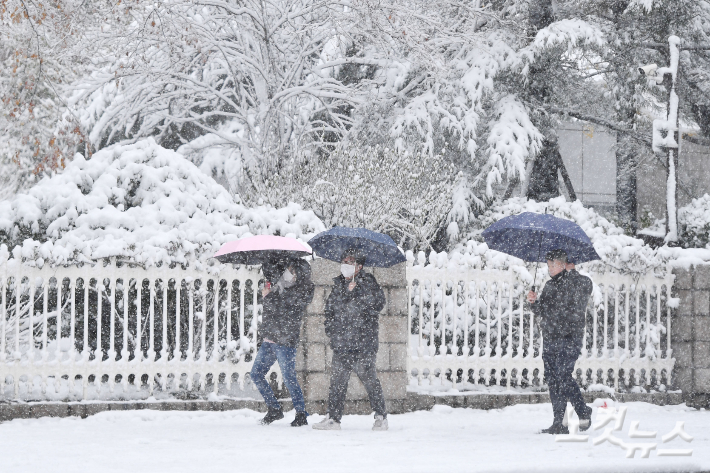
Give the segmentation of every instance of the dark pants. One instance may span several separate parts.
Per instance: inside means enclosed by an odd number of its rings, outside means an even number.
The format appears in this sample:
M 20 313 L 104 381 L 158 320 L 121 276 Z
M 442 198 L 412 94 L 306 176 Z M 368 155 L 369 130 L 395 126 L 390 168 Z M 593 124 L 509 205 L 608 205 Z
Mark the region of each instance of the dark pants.
M 385 400 L 380 382 L 377 377 L 376 368 L 376 353 L 348 352 L 333 352 L 331 377 L 328 402 L 329 417 L 337 422 L 341 422 L 349 379 L 353 370 L 362 382 L 368 394 L 372 410 L 379 415 L 386 416 Z
M 264 341 L 259 349 L 251 371 L 251 378 L 270 409 L 282 409 L 276 398 L 271 387 L 265 377 L 273 364 L 278 361 L 284 382 L 291 396 L 292 403 L 297 412 L 306 412 L 305 407 L 303 394 L 297 379 L 295 367 L 296 349 Z
M 589 419 L 593 410 L 586 405 L 579 387 L 573 376 L 574 365 L 581 352 L 581 341 L 560 339 L 549 341 L 545 340 L 543 346 L 543 357 L 545 376 L 549 389 L 555 424 L 562 424 L 565 413 L 567 402 L 571 402 L 579 418 L 584 419 Z

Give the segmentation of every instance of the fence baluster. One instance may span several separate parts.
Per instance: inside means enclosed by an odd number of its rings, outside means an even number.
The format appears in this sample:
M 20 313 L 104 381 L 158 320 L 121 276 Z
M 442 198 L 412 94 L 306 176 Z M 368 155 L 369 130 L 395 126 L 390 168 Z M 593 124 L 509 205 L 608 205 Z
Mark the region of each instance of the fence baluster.
M 188 360 L 193 362 L 195 358 L 194 353 L 194 282 L 192 279 L 189 284 L 188 291 L 189 302 L 188 319 Z
M 57 298 L 56 302 L 57 306 L 56 313 L 56 334 L 55 339 L 57 344 L 56 355 L 56 359 L 59 363 L 62 361 L 61 352 L 61 344 L 62 336 L 61 338 L 62 320 L 62 290 L 63 280 L 60 276 L 57 279 Z M 58 384 L 57 386 L 57 393 L 58 391 Z M 60 381 L 56 378 L 57 379 L 57 383 Z M 18 306 L 19 308 L 19 301 Z M 19 322 L 19 316 L 18 319 Z
M 498 358 L 502 357 L 502 324 L 503 320 L 502 311 L 502 301 L 503 293 L 504 289 L 502 281 L 497 281 L 496 284 L 498 305 L 496 325 L 497 331 L 496 357 Z M 495 376 L 499 377 L 500 374 L 498 369 Z
M 419 290 L 419 296 L 418 319 L 419 322 L 418 327 L 418 340 L 417 355 L 422 357 L 423 353 L 422 343 L 423 333 L 423 293 L 425 288 L 423 280 L 420 277 L 418 286 Z M 421 381 L 421 375 L 420 375 L 419 381 Z
M 161 280 L 162 290 L 162 340 L 161 349 L 160 353 L 161 361 L 167 362 L 167 352 L 168 340 L 167 336 L 168 304 L 168 290 L 169 278 L 165 277 Z
M 441 320 L 440 324 L 441 332 L 441 337 L 440 354 L 444 355 L 444 356 L 448 354 L 448 346 L 446 343 L 446 294 L 448 282 L 448 276 L 445 272 L 441 284 L 441 305 L 440 312 Z M 443 375 L 443 370 L 442 372 L 442 377 Z M 442 383 L 443 381 L 443 376 L 442 378 Z
M 154 352 L 155 344 L 155 308 L 154 306 L 156 301 L 155 294 L 155 287 L 156 281 L 149 280 L 149 329 L 148 334 L 149 338 L 148 345 L 148 361 L 151 362 L 155 361 L 155 350 Z
M 536 357 L 534 355 L 534 312 L 531 310 L 530 312 L 529 333 L 528 357 L 532 358 Z M 529 375 L 532 382 L 533 376 L 532 371 Z
M 487 315 L 486 328 L 487 326 L 486 335 L 486 348 L 485 350 L 486 356 L 490 356 L 491 352 L 491 337 L 490 333 L 491 311 L 491 284 L 486 280 L 486 295 Z M 486 377 L 486 386 L 489 380 Z
M 231 332 L 232 328 L 231 324 L 232 314 L 232 285 L 233 281 L 227 279 L 227 303 L 226 326 L 226 353 L 229 353 L 231 341 Z M 226 381 L 227 385 L 227 389 L 229 390 L 231 385 L 231 378 L 232 377 L 228 376 Z
M 181 325 L 181 303 L 182 281 L 181 277 L 175 280 L 176 296 L 176 311 L 175 316 L 176 320 L 175 337 L 175 346 L 174 350 L 173 359 L 177 362 L 181 361 L 182 356 L 181 355 L 180 339 Z M 176 372 L 175 377 L 180 376 Z
M 212 354 L 211 361 L 219 361 L 218 349 L 219 339 L 219 295 L 220 283 L 221 281 L 217 278 L 215 278 L 214 283 L 214 299 L 213 322 L 214 337 Z M 212 381 L 214 381 L 216 387 L 216 379 Z
M 506 355 L 511 359 L 513 355 L 513 322 L 514 318 L 513 301 L 513 294 L 512 277 L 508 285 L 509 295 L 509 324 L 508 337 L 506 351 Z M 507 375 L 510 376 L 510 374 Z
M 253 311 L 252 318 L 253 336 L 250 342 L 250 351 L 252 349 L 256 350 L 256 346 L 258 334 L 258 310 L 257 306 L 258 288 L 258 279 L 252 279 L 253 299 Z
M 671 305 L 667 303 L 667 323 L 666 345 L 667 345 L 665 358 L 672 358 L 671 337 Z M 666 298 L 667 302 L 668 302 L 671 297 L 671 288 L 670 284 L 666 283 L 665 287 L 666 291 Z
M 228 360 L 231 348 L 232 318 L 232 288 L 233 280 L 228 278 L 226 281 L 227 285 L 227 303 L 226 326 L 226 342 L 225 361 Z M 227 391 L 231 391 L 231 385 L 232 377 L 231 373 L 225 373 L 225 382 Z
M 469 303 L 470 281 L 470 277 L 468 268 L 464 277 L 464 283 L 463 287 L 464 291 L 463 297 L 464 305 L 463 330 L 463 345 L 462 354 L 466 359 L 470 356 L 469 341 L 469 325 L 468 321 L 469 313 Z M 467 380 L 467 372 L 462 373 L 462 381 Z
M 456 328 L 457 324 L 458 302 L 458 277 L 457 273 L 454 273 L 453 290 L 452 288 L 453 305 L 452 328 L 452 355 L 458 356 L 457 330 Z M 455 379 L 454 381 L 454 389 L 455 387 Z M 452 377 L 456 377 L 453 374 Z
M 625 341 L 624 339 L 625 347 L 624 352 L 627 359 L 630 355 L 629 342 L 630 320 L 629 322 L 630 314 L 630 306 L 629 302 L 631 294 L 629 293 L 630 288 L 627 282 L 624 287 L 625 287 L 625 305 L 624 309 L 625 329 Z
M 477 359 L 480 355 L 480 348 L 479 339 L 480 331 L 479 333 L 480 305 L 479 301 L 480 281 L 474 282 L 475 292 L 475 330 L 474 355 Z M 477 375 L 478 374 L 474 373 L 474 378 L 477 383 Z
M 246 351 L 244 345 L 245 341 L 247 337 L 247 331 L 245 325 L 245 293 L 246 279 L 240 281 L 239 290 L 240 288 L 240 300 L 239 323 L 239 336 L 240 334 L 239 346 L 241 353 L 240 357 L 240 361 L 245 361 Z M 244 381 L 240 380 L 240 385 Z
M 432 356 L 436 355 L 436 350 L 434 336 L 435 325 L 434 324 L 435 312 L 434 308 L 435 302 L 435 285 L 436 283 L 434 278 L 432 278 L 431 283 L 430 309 L 430 318 L 429 322 L 430 326 L 429 335 L 429 355 Z
M 123 315 L 123 330 L 122 341 L 121 360 L 124 362 L 128 361 L 130 354 L 128 339 L 129 326 L 128 322 L 129 316 L 130 296 L 130 289 L 131 279 L 128 277 L 123 277 L 122 282 Z
M 88 332 L 89 303 L 89 289 L 90 279 L 85 277 L 83 280 L 84 294 L 84 306 L 83 329 L 83 337 L 82 358 L 83 362 L 89 361 Z M 82 379 L 84 384 L 86 390 L 86 380 Z M 84 399 L 86 398 L 86 394 L 84 391 Z
M 76 281 L 72 279 L 69 279 L 69 284 L 70 296 L 71 300 L 70 325 L 70 343 L 71 349 L 70 354 L 72 365 L 76 361 L 75 357 L 76 347 L 75 333 L 76 317 Z M 70 379 L 70 390 L 74 386 Z
M 637 358 L 641 357 L 641 287 L 637 284 L 635 288 L 636 290 L 636 333 L 634 334 L 636 337 L 636 345 L 634 348 L 635 355 Z M 638 376 L 638 373 L 635 374 Z
M 662 327 L 661 318 L 661 288 L 659 283 L 653 287 L 655 287 L 654 291 L 656 295 L 656 303 L 657 325 L 657 329 L 659 329 Z M 662 346 L 661 341 L 662 334 L 661 334 L 660 329 L 658 332 L 658 341 L 657 346 L 658 352 L 658 356 L 660 359 Z M 658 373 L 659 378 L 660 380 L 660 373 Z M 656 346 L 654 343 L 654 349 Z
M 34 318 L 34 311 L 35 285 L 35 281 L 28 280 L 30 287 L 30 295 L 28 305 L 28 319 L 29 323 L 28 338 L 28 359 L 30 363 L 34 363 L 34 324 L 33 326 Z M 30 386 L 31 384 L 31 377 L 30 380 Z
M 604 345 L 602 351 L 602 357 L 607 359 L 608 355 L 608 288 L 608 284 L 604 284 L 604 306 L 603 310 L 604 312 L 604 321 L 603 325 L 604 333 L 603 341 Z M 606 378 L 607 373 L 603 374 Z
M 646 319 L 644 347 L 644 351 L 647 357 L 648 353 L 649 345 L 651 343 L 650 334 L 651 309 L 650 296 L 650 287 L 646 286 L 645 285 L 646 303 Z M 647 373 L 647 381 L 650 374 L 651 373 Z
M 201 322 L 201 344 L 199 357 L 200 361 L 206 361 L 206 329 L 208 313 L 207 301 L 208 295 L 208 288 L 207 286 L 208 280 L 203 280 L 202 293 L 202 304 L 201 302 L 202 312 L 203 316 Z M 204 377 L 200 378 L 204 380 Z
M 524 352 L 524 296 L 522 293 L 520 296 L 519 304 L 520 320 L 519 331 L 518 358 L 523 358 Z
M 614 357 L 618 357 L 619 353 L 619 322 L 618 318 L 619 314 L 619 289 L 617 285 L 615 285 L 614 290 L 614 341 L 613 339 L 614 347 Z
M 0 290 L 2 291 L 1 298 L 2 302 L 2 306 L 0 311 L 2 315 L 2 324 L 1 333 L 2 337 L 0 341 L 0 361 L 5 362 L 7 358 L 6 355 L 6 335 L 7 313 L 7 308 L 6 293 L 7 289 L 6 284 L 10 284 L 8 278 L 2 277 L 0 280 Z M 0 380 L 0 387 L 4 388 L 4 380 Z M 45 311 L 45 317 L 46 315 L 46 309 Z
M 101 339 L 103 308 L 103 279 L 97 279 L 96 285 L 97 289 L 97 340 L 95 358 L 98 358 L 99 363 L 103 361 L 102 339 Z
M 142 342 L 142 305 L 143 283 L 143 278 L 139 277 L 136 281 L 136 336 L 134 346 L 134 360 L 140 363 L 143 359 Z
M 597 307 L 593 307 L 593 328 L 592 339 L 593 337 L 592 346 L 592 355 L 594 359 L 599 357 L 597 346 L 598 330 L 598 311 Z M 596 376 L 596 373 L 593 375 Z
M 107 296 L 109 296 L 110 307 L 109 318 L 110 322 L 109 327 L 110 327 L 109 352 L 109 359 L 114 363 L 117 359 L 117 355 L 115 349 L 115 319 L 116 321 L 115 310 L 116 289 L 117 285 L 115 281 L 111 279 L 108 279 L 108 284 L 105 288 Z M 109 385 L 111 389 L 113 393 L 113 387 L 114 379 L 109 378 Z

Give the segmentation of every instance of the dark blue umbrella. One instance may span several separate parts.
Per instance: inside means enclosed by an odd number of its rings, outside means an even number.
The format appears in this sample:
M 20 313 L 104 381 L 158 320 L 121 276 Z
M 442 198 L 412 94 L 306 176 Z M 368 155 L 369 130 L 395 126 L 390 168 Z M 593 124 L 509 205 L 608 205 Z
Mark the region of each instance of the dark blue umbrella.
M 564 250 L 568 256 L 568 261 L 576 264 L 601 259 L 594 248 L 591 241 L 582 228 L 574 222 L 547 214 L 540 214 L 529 212 L 525 212 L 517 215 L 506 217 L 488 227 L 482 234 L 489 248 L 514 256 L 529 262 L 545 262 L 545 256 L 547 252 L 557 249 Z
M 353 248 L 361 250 L 366 257 L 365 265 L 373 267 L 389 267 L 407 260 L 390 236 L 362 228 L 336 227 L 320 233 L 307 242 L 318 256 L 335 261 L 340 262 L 343 253 L 348 249 Z

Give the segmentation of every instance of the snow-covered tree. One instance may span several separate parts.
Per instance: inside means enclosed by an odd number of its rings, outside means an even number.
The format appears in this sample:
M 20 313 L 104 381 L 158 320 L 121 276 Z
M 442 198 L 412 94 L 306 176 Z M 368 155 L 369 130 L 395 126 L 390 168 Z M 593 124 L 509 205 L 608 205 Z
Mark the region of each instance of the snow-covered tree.
M 164 146 L 173 149 L 206 135 L 199 143 L 192 143 L 188 155 L 200 164 L 204 157 L 198 153 L 207 146 L 227 148 L 226 158 L 212 169 L 216 177 L 225 177 L 234 185 L 249 179 L 249 172 L 276 167 L 300 149 L 323 139 L 324 135 L 344 133 L 351 124 L 350 108 L 363 99 L 359 91 L 365 84 L 348 84 L 334 77 L 344 64 L 375 63 L 368 59 L 349 55 L 351 44 L 363 42 L 368 30 L 357 23 L 361 17 L 340 1 L 281 0 L 270 2 L 255 0 L 233 2 L 217 0 L 162 1 L 145 4 L 135 0 L 115 4 L 92 34 L 96 39 L 95 50 L 100 56 L 97 71 L 77 84 L 72 103 L 86 104 L 83 122 L 90 130 L 91 143 L 99 148 L 120 139 L 151 135 Z
M 671 32 L 690 42 L 704 42 L 709 9 L 705 0 L 514 0 L 429 2 L 422 0 L 358 1 L 252 0 L 163 0 L 150 3 L 128 0 L 120 2 L 94 2 L 87 7 L 79 38 L 66 46 L 81 67 L 71 88 L 47 96 L 79 115 L 78 133 L 85 129 L 93 148 L 100 149 L 118 141 L 152 136 L 164 147 L 176 150 L 229 189 L 232 195 L 253 197 L 256 190 L 269 188 L 263 177 L 290 173 L 291 159 L 316 163 L 325 174 L 339 159 L 329 154 L 343 146 L 363 149 L 371 145 L 443 160 L 447 180 L 455 180 L 449 205 L 436 219 L 448 232 L 446 240 L 457 240 L 481 211 L 525 178 L 528 164 L 554 144 L 557 121 L 572 118 L 602 125 L 618 132 L 619 198 L 627 210 L 633 206 L 633 169 L 646 159 L 659 159 L 650 152 L 650 118 L 664 108 L 666 89 L 641 77 L 636 67 L 649 62 L 665 63 L 667 52 L 662 46 Z M 687 97 L 705 94 L 705 52 L 683 54 L 682 119 L 709 129 L 702 99 L 692 107 Z M 374 182 L 374 193 L 387 194 L 386 179 Z
M 81 11 L 79 3 L 72 0 L 42 1 L 0 0 L 0 198 L 9 196 L 45 175 L 62 169 L 83 140 L 82 131 L 75 117 L 65 105 L 64 87 L 75 79 L 75 73 L 81 70 L 81 62 L 71 55 L 71 45 L 76 44 L 80 35 L 75 28 Z
M 272 172 L 255 180 L 256 186 L 252 191 L 243 195 L 248 203 L 259 204 L 264 200 L 270 205 L 278 207 L 294 202 L 314 212 L 328 228 L 336 225 L 354 227 L 363 227 L 388 234 L 404 249 L 427 250 L 444 223 L 451 204 L 453 184 L 456 177 L 454 166 L 440 155 L 430 156 L 425 153 L 410 154 L 389 149 L 370 148 L 360 149 L 345 144 L 326 156 L 297 157 L 287 163 L 277 172 Z

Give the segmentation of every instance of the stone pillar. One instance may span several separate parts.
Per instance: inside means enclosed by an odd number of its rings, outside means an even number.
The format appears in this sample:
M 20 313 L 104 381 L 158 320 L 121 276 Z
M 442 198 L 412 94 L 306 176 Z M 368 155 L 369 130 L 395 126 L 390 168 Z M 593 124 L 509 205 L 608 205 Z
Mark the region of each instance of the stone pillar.
M 373 273 L 385 294 L 387 302 L 380 315 L 379 342 L 377 361 L 377 369 L 387 403 L 388 412 L 393 413 L 403 412 L 408 378 L 406 372 L 407 328 L 407 295 L 406 262 L 390 268 L 365 268 L 365 271 Z M 312 413 L 326 414 L 332 354 L 324 328 L 324 312 L 325 302 L 332 288 L 334 278 L 339 274 L 340 264 L 324 259 L 311 261 L 313 281 L 316 285 L 313 301 L 308 307 L 307 314 L 302 327 L 301 345 L 298 350 L 297 361 L 298 375 L 303 387 L 307 410 Z M 350 378 L 345 409 L 345 414 L 368 414 L 372 412 L 364 387 L 354 372 Z
M 671 346 L 676 363 L 674 369 L 675 385 L 681 389 L 685 403 L 693 408 L 710 407 L 710 265 L 700 265 L 693 268 L 673 270 L 676 277 L 674 285 L 675 295 L 680 298 L 680 303 L 671 325 Z

